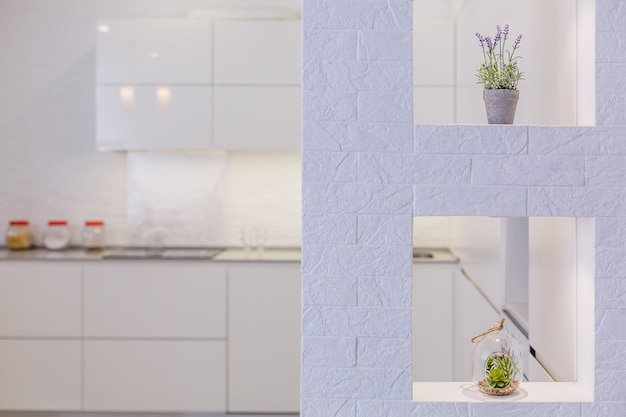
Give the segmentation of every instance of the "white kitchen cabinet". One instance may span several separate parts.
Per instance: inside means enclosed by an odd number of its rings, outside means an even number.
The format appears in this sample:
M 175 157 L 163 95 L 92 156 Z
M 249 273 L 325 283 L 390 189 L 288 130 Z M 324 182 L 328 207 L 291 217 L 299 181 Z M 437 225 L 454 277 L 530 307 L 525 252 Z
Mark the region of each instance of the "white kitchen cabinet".
M 242 412 L 299 412 L 300 362 L 301 280 L 300 263 L 251 263 L 229 264 L 229 300 L 228 411 L 233 413 Z
M 81 342 L 77 340 L 0 340 L 0 409 L 7 410 L 61 410 L 65 411 L 80 410 L 81 406 Z
M 219 149 L 238 150 L 296 150 L 300 148 L 301 125 L 301 90 L 299 86 L 214 86 L 214 146 Z
M 12 262 L 0 264 L 0 337 L 81 337 L 81 268 L 79 264 L 21 263 Z
M 143 261 L 118 261 L 85 266 L 84 275 L 84 312 L 85 318 L 84 331 L 86 337 L 137 338 L 226 338 L 226 272 L 224 267 L 191 262 Z
M 461 270 L 456 275 L 454 288 L 455 296 L 455 354 L 454 358 L 455 364 L 455 381 L 472 381 L 472 359 L 474 346 L 471 342 L 472 338 L 482 333 L 500 321 L 501 313 L 481 292 L 473 276 L 467 276 Z
M 0 410 L 43 410 L 137 412 L 298 412 L 299 406 L 301 283 L 299 262 L 216 262 L 172 260 L 109 260 L 78 262 L 4 262 L 0 264 L 0 384 Z
M 99 22 L 97 40 L 97 74 L 96 78 L 97 146 L 100 150 L 176 150 L 180 149 L 269 150 L 300 150 L 301 88 L 301 21 L 294 20 L 129 19 L 106 19 Z
M 226 406 L 226 271 L 223 266 L 191 261 L 113 261 L 85 266 L 84 276 L 85 344 L 85 409 L 91 411 L 152 411 L 156 412 L 179 411 L 225 412 Z
M 99 85 L 96 92 L 97 102 L 97 144 L 100 149 L 208 149 L 212 147 L 211 139 L 212 125 L 212 86 L 186 86 L 166 84 L 158 85 Z
M 224 412 L 226 408 L 226 391 L 225 387 L 226 373 L 226 353 L 225 342 L 209 341 L 137 341 L 91 340 L 85 342 L 85 411 L 118 411 L 191 412 L 195 411 L 210 412 Z
M 543 367 L 533 356 L 529 355 L 528 362 L 525 362 L 525 371 L 528 377 L 528 380 L 532 382 L 556 382 L 552 378 L 546 371 Z
M 299 85 L 301 78 L 301 20 L 219 20 L 214 22 L 214 31 L 215 46 L 214 57 L 215 73 L 214 82 L 218 85 L 224 84 L 245 85 L 253 84 L 274 85 Z
M 456 216 L 451 218 L 452 244 L 453 251 L 460 257 L 462 267 L 481 289 L 489 300 L 499 308 L 502 304 L 502 268 L 504 255 L 502 245 L 502 219 L 498 217 L 472 216 Z
M 413 333 L 414 337 L 413 350 L 413 381 L 445 382 L 453 380 L 454 370 L 453 362 L 454 352 L 454 281 L 455 270 L 459 267 L 455 264 L 413 263 Z
M 211 21 L 199 21 L 184 19 L 107 19 L 98 22 L 97 43 L 97 83 L 105 84 L 210 84 L 212 80 L 212 30 Z

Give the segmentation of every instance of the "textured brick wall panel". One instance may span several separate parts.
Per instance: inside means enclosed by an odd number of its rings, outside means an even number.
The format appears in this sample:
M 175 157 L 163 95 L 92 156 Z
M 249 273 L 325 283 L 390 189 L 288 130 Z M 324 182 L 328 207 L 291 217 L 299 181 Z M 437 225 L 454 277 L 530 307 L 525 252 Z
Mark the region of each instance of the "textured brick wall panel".
M 567 417 L 622 417 L 626 408 L 626 390 L 621 383 L 626 375 L 626 167 L 626 0 L 597 0 L 596 66 L 597 126 L 478 126 L 412 125 L 411 1 L 304 0 L 303 71 L 303 328 L 302 417 L 449 417 L 534 416 Z M 595 403 L 411 403 L 411 219 L 412 215 L 573 216 L 596 218 Z

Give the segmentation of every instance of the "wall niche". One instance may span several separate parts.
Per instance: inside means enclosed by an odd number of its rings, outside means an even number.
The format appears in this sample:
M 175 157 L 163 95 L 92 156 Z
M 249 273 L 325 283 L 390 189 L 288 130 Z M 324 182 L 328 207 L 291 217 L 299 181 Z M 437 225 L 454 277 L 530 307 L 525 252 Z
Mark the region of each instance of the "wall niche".
M 593 285 L 594 247 L 594 220 L 589 218 L 561 217 L 505 217 L 453 216 L 435 218 L 437 223 L 447 222 L 448 246 L 459 259 L 459 263 L 446 265 L 415 263 L 413 269 L 413 365 L 414 399 L 432 401 L 432 394 L 444 398 L 442 392 L 447 392 L 446 401 L 489 401 L 495 399 L 479 392 L 472 382 L 472 339 L 505 317 L 505 332 L 511 334 L 520 343 L 523 353 L 523 382 L 516 392 L 506 399 L 512 401 L 538 401 L 551 391 L 551 401 L 576 402 L 593 400 L 593 326 L 594 308 Z M 428 217 L 415 218 L 414 234 L 420 233 L 419 225 L 424 224 Z
M 515 124 L 532 125 L 592 125 L 594 121 L 594 0 L 559 0 L 548 2 L 537 0 L 522 2 L 487 0 L 414 0 L 413 46 L 414 66 L 414 122 L 420 124 L 485 124 L 486 119 L 482 98 L 482 86 L 477 83 L 476 72 L 483 55 L 478 41 L 475 36 L 476 32 L 494 37 L 497 25 L 510 24 L 509 47 L 519 33 L 523 35 L 521 45 L 516 54 L 521 57 L 518 63 L 525 77 L 518 85 L 520 95 L 515 120 Z

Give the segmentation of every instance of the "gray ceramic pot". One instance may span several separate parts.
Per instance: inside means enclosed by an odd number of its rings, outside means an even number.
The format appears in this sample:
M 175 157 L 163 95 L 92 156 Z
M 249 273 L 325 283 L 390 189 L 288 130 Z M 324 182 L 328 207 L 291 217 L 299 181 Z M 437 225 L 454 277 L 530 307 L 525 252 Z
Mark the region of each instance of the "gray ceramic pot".
M 519 98 L 519 90 L 501 89 L 493 89 L 491 90 L 483 90 L 483 97 L 485 104 L 488 122 L 490 124 L 513 124 L 517 102 Z

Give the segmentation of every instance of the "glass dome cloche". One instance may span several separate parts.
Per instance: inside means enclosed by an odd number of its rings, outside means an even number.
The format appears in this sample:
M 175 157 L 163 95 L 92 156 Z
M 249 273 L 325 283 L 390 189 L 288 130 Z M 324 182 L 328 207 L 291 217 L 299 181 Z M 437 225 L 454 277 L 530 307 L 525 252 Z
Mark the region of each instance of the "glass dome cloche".
M 500 322 L 481 334 L 472 339 L 472 343 L 475 343 L 473 357 L 473 381 L 481 392 L 489 395 L 502 396 L 511 394 L 518 388 L 523 375 L 523 357 L 520 345 L 516 339 L 503 331 L 505 318 L 502 318 Z

